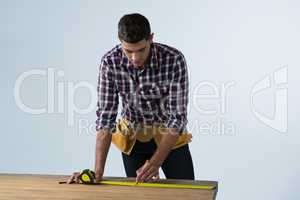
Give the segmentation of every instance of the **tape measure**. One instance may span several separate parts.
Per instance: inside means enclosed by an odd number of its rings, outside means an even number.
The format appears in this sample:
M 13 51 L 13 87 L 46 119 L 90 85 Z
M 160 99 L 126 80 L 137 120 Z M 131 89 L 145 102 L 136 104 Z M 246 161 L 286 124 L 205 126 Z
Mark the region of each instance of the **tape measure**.
M 88 169 L 86 169 L 82 171 L 79 176 L 80 183 L 85 184 L 104 184 L 109 185 L 128 186 L 134 186 L 147 187 L 166 188 L 175 188 L 194 189 L 205 189 L 210 190 L 215 189 L 216 186 L 212 185 L 200 185 L 182 184 L 178 184 L 158 183 L 145 183 L 139 182 L 141 183 L 131 182 L 127 182 L 109 181 L 105 181 L 105 180 L 97 182 L 95 180 L 95 174 L 92 170 Z
M 96 179 L 95 173 L 91 170 L 90 169 L 86 169 L 84 170 L 80 173 L 79 178 L 80 182 L 84 184 L 94 184 Z

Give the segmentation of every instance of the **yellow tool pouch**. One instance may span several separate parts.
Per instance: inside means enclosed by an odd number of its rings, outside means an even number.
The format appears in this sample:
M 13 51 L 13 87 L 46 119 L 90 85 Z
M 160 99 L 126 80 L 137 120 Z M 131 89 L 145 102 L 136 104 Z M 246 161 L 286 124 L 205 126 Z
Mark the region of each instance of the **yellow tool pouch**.
M 130 122 L 126 119 L 122 118 L 124 119 L 119 119 L 116 125 L 116 129 L 114 133 L 112 135 L 112 142 L 119 150 L 128 155 L 130 155 L 131 152 L 136 141 L 137 139 L 141 142 L 147 142 L 154 138 L 156 145 L 159 146 L 161 140 L 164 133 L 166 133 L 168 129 L 166 128 L 161 124 L 146 125 L 132 126 Z M 183 132 L 179 137 L 177 142 L 173 149 L 179 148 L 180 147 L 191 142 L 192 136 L 192 134 L 187 132 Z

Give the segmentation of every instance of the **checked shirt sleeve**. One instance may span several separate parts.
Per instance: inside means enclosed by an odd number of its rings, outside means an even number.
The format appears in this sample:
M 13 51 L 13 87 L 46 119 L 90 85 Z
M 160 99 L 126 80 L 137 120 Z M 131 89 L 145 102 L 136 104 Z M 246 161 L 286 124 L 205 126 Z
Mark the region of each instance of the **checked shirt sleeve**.
M 184 56 L 180 53 L 174 65 L 173 77 L 170 82 L 170 95 L 167 103 L 168 105 L 168 110 L 170 114 L 169 120 L 166 123 L 166 127 L 169 128 L 174 128 L 180 133 L 181 133 L 186 129 L 187 121 L 187 116 L 188 94 L 188 89 L 189 85 L 188 80 L 188 73 L 186 64 Z
M 114 132 L 118 110 L 118 93 L 116 88 L 115 77 L 113 66 L 108 64 L 103 58 L 100 65 L 100 67 L 98 79 L 98 84 L 97 88 L 98 96 L 97 109 L 96 113 L 97 117 L 96 124 L 96 129 L 97 131 L 101 129 L 107 129 L 111 132 Z

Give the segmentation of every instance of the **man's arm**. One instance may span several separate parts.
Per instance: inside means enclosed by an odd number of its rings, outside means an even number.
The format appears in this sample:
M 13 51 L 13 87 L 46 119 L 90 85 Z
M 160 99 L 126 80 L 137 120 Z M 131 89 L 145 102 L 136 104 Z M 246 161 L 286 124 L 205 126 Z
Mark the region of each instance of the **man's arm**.
M 174 66 L 174 71 L 172 79 L 170 82 L 170 92 L 167 104 L 168 105 L 165 109 L 165 112 L 169 113 L 170 117 L 166 124 L 166 128 L 163 130 L 161 130 L 162 134 L 162 138 L 160 143 L 156 151 L 150 160 L 148 165 L 139 171 L 137 178 L 137 182 L 148 182 L 157 172 L 159 168 L 167 157 L 171 150 L 175 145 L 181 132 L 185 129 L 187 122 L 187 115 L 188 93 L 188 73 L 186 64 L 183 55 L 180 55 L 177 60 Z M 170 109 L 166 109 L 168 107 Z
M 104 171 L 107 155 L 108 154 L 111 142 L 112 135 L 111 134 L 107 129 L 102 129 L 97 132 L 96 141 L 95 160 L 95 169 L 96 181 L 101 181 L 104 173 Z
M 96 127 L 97 133 L 96 141 L 95 160 L 95 168 L 96 180 L 99 181 L 101 180 L 104 173 L 104 171 L 107 155 L 110 147 L 112 135 L 111 135 L 114 129 L 117 115 L 118 105 L 118 94 L 116 85 L 115 80 L 115 72 L 112 63 L 109 61 L 102 60 L 100 67 L 99 74 L 97 92 L 98 90 L 98 103 Z
M 150 163 L 156 164 L 157 166 L 161 166 L 163 162 L 167 157 L 172 148 L 174 147 L 178 139 L 179 135 L 179 133 L 174 129 L 168 129 L 162 132 L 161 131 L 162 137 L 162 138 L 158 147 L 154 154 L 150 160 Z
M 108 63 L 102 59 L 99 72 L 97 89 L 98 95 L 98 102 L 97 104 L 98 108 L 96 114 L 97 114 L 96 127 L 97 134 L 96 138 L 95 161 L 95 173 L 97 181 L 101 181 L 104 171 L 107 155 L 110 147 L 111 139 L 112 135 L 111 134 L 113 129 L 114 129 L 118 106 L 118 93 L 116 87 L 114 78 L 115 74 L 111 63 Z M 67 183 L 79 183 L 80 172 L 74 172 L 72 176 L 68 179 Z

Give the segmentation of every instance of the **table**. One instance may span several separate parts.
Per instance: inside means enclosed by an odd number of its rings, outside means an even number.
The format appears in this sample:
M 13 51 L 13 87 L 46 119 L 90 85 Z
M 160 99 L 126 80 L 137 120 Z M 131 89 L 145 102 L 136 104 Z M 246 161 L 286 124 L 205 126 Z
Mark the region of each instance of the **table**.
M 20 174 L 0 174 L 0 199 L 11 200 L 15 200 L 20 199 L 24 200 L 28 199 L 32 200 L 51 199 L 70 200 L 68 199 L 77 200 L 85 199 L 94 200 L 109 200 L 113 199 L 120 200 L 139 200 L 143 199 L 148 200 L 161 200 L 159 199 L 170 200 L 182 199 L 187 200 L 214 200 L 216 197 L 218 187 L 218 183 L 214 181 L 201 181 L 166 179 L 160 180 L 160 183 L 188 184 L 199 185 L 203 184 L 216 186 L 214 190 L 197 189 L 165 188 L 152 188 L 146 187 L 124 186 L 100 185 L 67 184 L 58 184 L 59 181 L 65 180 L 70 176 L 62 175 L 42 175 Z M 134 178 L 110 177 L 104 177 L 105 180 L 120 181 L 134 181 Z

